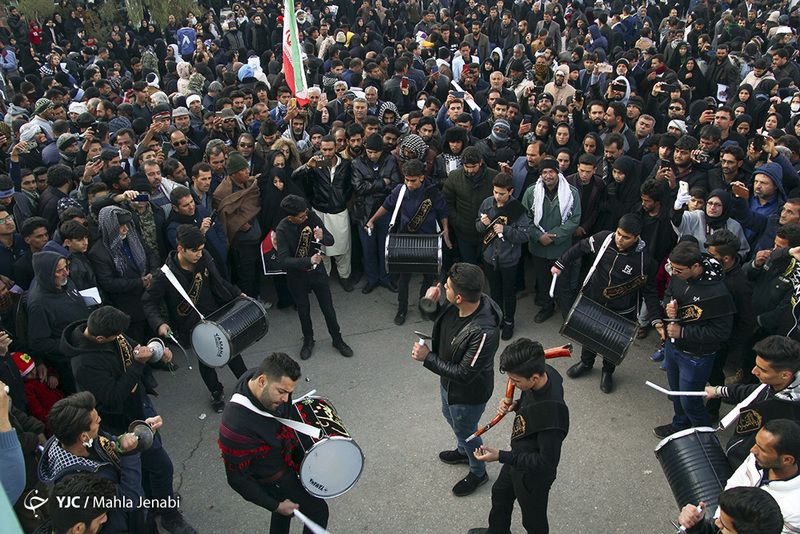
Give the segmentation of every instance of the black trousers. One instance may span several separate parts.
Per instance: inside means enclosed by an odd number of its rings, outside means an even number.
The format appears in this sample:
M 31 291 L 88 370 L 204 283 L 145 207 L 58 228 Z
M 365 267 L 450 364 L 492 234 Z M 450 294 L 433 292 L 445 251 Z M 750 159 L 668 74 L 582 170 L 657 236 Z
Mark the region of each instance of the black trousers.
M 292 271 L 287 274 L 287 280 L 290 291 L 296 305 L 304 338 L 313 339 L 313 326 L 310 311 L 309 289 L 315 293 L 321 310 L 325 318 L 328 331 L 334 341 L 341 337 L 339 325 L 336 316 L 329 285 L 329 278 L 323 265 L 319 264 L 317 268 L 307 271 Z
M 223 389 L 223 385 L 220 382 L 215 368 L 206 365 L 202 361 L 198 360 L 200 375 L 210 393 L 214 393 Z M 242 355 L 237 355 L 230 360 L 227 366 L 233 373 L 237 379 L 248 369 L 241 356 Z
M 489 285 L 491 298 L 500 305 L 504 313 L 504 321 L 510 324 L 514 324 L 514 320 L 516 308 L 516 286 L 517 266 L 503 267 L 497 268 L 484 261 L 482 265 L 484 273 Z
M 504 464 L 492 488 L 492 507 L 490 512 L 488 534 L 509 534 L 515 499 L 519 502 L 522 513 L 522 523 L 528 534 L 549 534 L 549 527 L 547 517 L 547 508 L 550 488 L 553 480 L 540 480 L 531 475 L 515 469 L 509 464 Z
M 406 273 L 399 275 L 398 282 L 398 309 L 408 310 L 408 305 L 409 291 L 410 281 L 412 274 Z M 425 274 L 424 273 L 419 293 L 420 298 L 424 296 L 427 290 L 436 280 L 436 276 L 432 274 Z
M 260 282 L 261 268 L 260 247 L 259 243 L 240 243 L 233 247 L 230 252 L 235 284 L 247 295 L 253 298 L 258 298 L 260 295 Z
M 320 526 L 327 527 L 329 511 L 326 501 L 310 495 L 302 486 L 294 470 L 288 469 L 278 481 L 263 486 L 267 493 L 280 502 L 287 499 L 300 506 L 298 510 Z M 270 526 L 270 534 L 288 534 L 290 530 L 291 517 L 273 511 Z M 312 534 L 312 531 L 304 526 L 303 534 Z

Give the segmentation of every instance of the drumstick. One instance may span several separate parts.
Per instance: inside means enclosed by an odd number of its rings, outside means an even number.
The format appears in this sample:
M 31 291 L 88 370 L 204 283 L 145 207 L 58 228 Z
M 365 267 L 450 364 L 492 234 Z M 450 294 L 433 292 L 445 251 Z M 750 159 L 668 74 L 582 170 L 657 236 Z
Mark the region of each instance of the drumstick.
M 314 534 L 330 534 L 330 532 L 313 521 L 304 514 L 302 514 L 299 510 L 295 510 L 294 515 L 303 522 L 306 527 Z
M 544 350 L 546 360 L 547 359 L 562 357 L 571 357 L 572 344 L 567 344 L 559 347 Z M 467 438 L 465 441 L 468 442 L 477 437 L 483 434 L 497 424 L 505 415 L 497 415 L 492 421 Z M 513 395 L 515 387 L 510 378 L 507 384 L 506 394 L 504 398 L 504 402 L 507 406 L 511 406 L 513 403 Z
M 187 363 L 188 369 L 191 370 L 193 369 L 190 360 L 186 351 L 182 346 L 177 340 L 173 334 L 171 330 L 169 330 L 167 335 L 170 339 L 171 340 L 180 348 L 184 355 Z
M 670 340 L 672 344 L 674 344 L 676 339 L 671 337 Z M 673 304 L 677 303 L 675 302 L 677 301 L 673 298 L 670 303 Z M 667 321 L 670 322 L 678 322 L 677 319 L 678 318 L 673 318 L 677 320 L 673 321 Z
M 553 273 L 553 277 L 551 283 L 549 293 L 550 298 L 554 298 L 554 294 L 555 292 L 558 275 L 555 273 Z
M 680 526 L 678 529 L 678 533 L 685 533 L 687 530 L 687 528 L 683 526 Z M 699 506 L 696 506 L 696 510 L 699 514 L 703 514 L 704 513 L 704 509 Z
M 426 341 L 431 339 L 431 336 L 428 335 L 418 331 L 415 331 L 415 334 L 420 337 L 418 342 L 420 346 L 424 346 Z

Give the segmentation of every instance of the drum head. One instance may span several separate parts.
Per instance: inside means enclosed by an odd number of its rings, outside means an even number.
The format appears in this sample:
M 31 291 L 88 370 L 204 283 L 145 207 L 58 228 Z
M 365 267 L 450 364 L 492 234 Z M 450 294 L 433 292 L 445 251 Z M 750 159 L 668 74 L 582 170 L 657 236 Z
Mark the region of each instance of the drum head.
M 345 493 L 357 482 L 363 469 L 364 457 L 359 447 L 351 438 L 331 437 L 317 442 L 306 454 L 300 466 L 299 475 L 302 484 L 309 493 L 317 497 L 324 499 L 334 498 Z
M 213 322 L 207 321 L 202 321 L 193 328 L 191 339 L 192 346 L 199 360 L 208 366 L 216 368 L 221 367 L 227 364 L 231 358 L 230 349 L 230 340 L 226 332 Z

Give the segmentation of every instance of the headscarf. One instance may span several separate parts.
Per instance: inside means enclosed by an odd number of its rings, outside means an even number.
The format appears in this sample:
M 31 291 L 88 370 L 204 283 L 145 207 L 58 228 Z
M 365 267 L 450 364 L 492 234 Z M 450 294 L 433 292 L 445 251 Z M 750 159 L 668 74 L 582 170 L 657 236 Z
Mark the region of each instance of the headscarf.
M 709 195 L 707 201 L 714 197 L 719 198 L 723 206 L 722 214 L 717 217 L 710 217 L 706 211 L 705 218 L 707 223 L 710 228 L 715 231 L 721 229 L 727 222 L 730 216 L 731 206 L 731 198 L 729 193 L 722 189 L 714 189 Z
M 130 212 L 117 206 L 107 206 L 100 210 L 98 224 L 102 241 L 109 253 L 119 275 L 124 277 L 126 270 L 126 262 L 128 258 L 123 249 L 123 240 L 119 232 L 120 227 L 119 216 L 124 215 L 130 216 Z M 140 238 L 133 224 L 129 224 L 129 229 L 126 239 L 135 263 L 135 268 L 139 270 L 139 274 L 144 277 L 147 273 L 147 258 Z

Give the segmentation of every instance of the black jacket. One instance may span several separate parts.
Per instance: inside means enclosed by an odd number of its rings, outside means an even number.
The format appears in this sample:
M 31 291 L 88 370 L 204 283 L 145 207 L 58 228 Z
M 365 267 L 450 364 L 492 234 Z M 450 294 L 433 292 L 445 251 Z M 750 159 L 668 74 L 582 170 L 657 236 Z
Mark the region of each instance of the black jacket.
M 644 299 L 648 310 L 649 320 L 654 323 L 660 322 L 660 304 L 655 285 L 655 277 L 659 266 L 653 260 L 645 249 L 645 243 L 641 239 L 634 245 L 623 251 L 619 250 L 612 235 L 610 243 L 600 260 L 584 291 L 586 296 L 609 309 L 621 314 L 635 312 L 641 295 Z M 605 239 L 614 233 L 610 231 L 602 231 L 574 245 L 555 262 L 555 266 L 562 270 L 569 264 L 575 261 L 580 262 L 583 255 L 591 255 L 590 262 L 594 261 Z M 630 282 L 643 274 L 646 280 L 640 289 L 627 292 L 614 299 L 606 297 L 605 289 Z
M 724 344 L 724 348 L 738 350 L 748 342 L 756 325 L 756 318 L 753 303 L 753 294 L 754 284 L 749 280 L 740 263 L 737 255 L 736 259 L 737 263 L 730 269 L 725 272 L 724 283 L 733 299 L 736 311 L 733 322 L 732 331 L 729 339 Z
M 743 266 L 743 271 L 749 280 L 754 282 L 752 304 L 752 310 L 757 324 L 766 334 L 775 334 L 786 335 L 793 324 L 791 320 L 792 300 L 795 291 L 791 280 L 792 274 L 796 268 L 796 261 L 789 253 L 789 248 L 779 248 L 772 251 L 771 255 L 763 267 L 756 267 L 752 261 Z
M 304 187 L 308 201 L 313 208 L 328 214 L 336 214 L 348 209 L 346 205 L 353 192 L 351 161 L 337 156 L 339 162 L 332 182 L 330 176 L 330 169 L 326 167 L 320 167 L 312 168 L 307 165 L 303 165 L 293 172 L 292 178 Z
M 701 357 L 711 355 L 716 352 L 729 337 L 731 333 L 734 315 L 736 311 L 733 300 L 723 282 L 724 276 L 721 265 L 715 260 L 709 256 L 704 256 L 703 261 L 704 272 L 700 275 L 687 281 L 677 276 L 672 276 L 664 297 L 664 302 L 668 303 L 674 298 L 679 309 L 684 306 L 696 304 L 702 307 L 703 302 L 713 298 L 728 299 L 728 304 L 724 307 L 729 313 L 682 323 L 681 336 L 675 340 L 675 348 L 684 353 Z
M 384 153 L 379 160 L 377 171 L 372 162 L 364 155 L 352 160 L 352 180 L 355 191 L 355 197 L 353 205 L 353 221 L 360 226 L 364 226 L 369 219 L 381 206 L 386 198 L 401 181 L 396 162 L 393 156 Z M 386 184 L 386 178 L 390 183 Z
M 317 251 L 313 244 L 313 234 L 312 243 L 305 256 L 296 256 L 302 230 L 307 227 L 312 230 L 316 227 L 320 227 L 323 232 L 322 244 L 326 246 L 334 245 L 334 238 L 324 226 L 320 218 L 314 212 L 309 211 L 307 220 L 301 224 L 295 224 L 285 218 L 279 223 L 276 229 L 276 244 L 278 260 L 282 268 L 290 275 L 294 274 L 300 271 L 308 271 L 313 269 L 310 259 Z M 324 268 L 316 267 L 315 271 L 325 272 Z
M 68 326 L 62 335 L 61 352 L 71 359 L 73 373 L 81 390 L 92 392 L 97 402 L 97 410 L 103 420 L 102 428 L 111 433 L 118 434 L 125 432 L 132 421 L 146 419 L 143 407 L 148 393 L 155 394 L 156 383 L 148 366 L 134 359 L 131 353 L 129 365 L 125 366 L 117 340 L 100 345 L 84 336 L 87 321 L 79 321 Z M 131 351 L 138 343 L 128 338 L 124 338 Z
M 188 341 L 191 330 L 201 319 L 177 291 L 162 271 L 158 270 L 154 275 L 149 288 L 145 292 L 142 298 L 142 305 L 148 321 L 154 332 L 161 324 L 169 323 L 182 339 Z M 220 273 L 210 252 L 204 250 L 201 258 L 196 265 L 193 274 L 181 268 L 177 258 L 177 251 L 170 252 L 165 263 L 176 277 L 185 291 L 189 293 L 198 275 L 203 279 L 199 292 L 210 292 L 205 295 L 198 295 L 195 304 L 204 315 L 212 313 L 241 294 L 241 290 L 226 280 Z M 165 319 L 162 312 L 164 302 L 169 320 Z M 202 303 L 214 301 L 214 307 L 205 307 Z
M 140 321 L 146 319 L 141 303 L 144 288 L 141 276 L 131 261 L 126 258 L 124 276 L 120 276 L 116 269 L 112 258 L 106 246 L 101 240 L 92 247 L 89 253 L 89 257 L 94 267 L 97 280 L 107 299 L 107 304 L 114 306 L 129 315 L 132 321 Z M 146 273 L 155 273 L 161 264 L 157 256 L 143 241 L 142 243 L 147 259 Z
M 64 359 L 60 351 L 61 335 L 66 327 L 74 322 L 88 319 L 89 311 L 73 282 L 68 278 L 67 285 L 63 288 L 56 288 L 54 279 L 56 267 L 59 261 L 67 258 L 55 252 L 43 251 L 34 255 L 33 264 L 36 277 L 26 300 L 28 319 L 28 336 L 30 349 L 39 356 L 46 356 L 51 361 Z
M 447 360 L 440 357 L 444 344 L 449 342 L 441 339 L 442 320 L 445 315 L 453 313 L 458 314 L 458 309 L 448 301 L 437 316 L 433 329 L 431 350 L 424 362 L 424 366 L 441 377 L 441 385 L 446 389 L 448 405 L 463 404 L 473 405 L 488 402 L 493 390 L 494 374 L 493 366 L 495 353 L 499 345 L 499 326 L 504 314 L 497 304 L 486 295 L 482 295 L 480 306 L 472 320 L 450 341 Z

